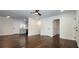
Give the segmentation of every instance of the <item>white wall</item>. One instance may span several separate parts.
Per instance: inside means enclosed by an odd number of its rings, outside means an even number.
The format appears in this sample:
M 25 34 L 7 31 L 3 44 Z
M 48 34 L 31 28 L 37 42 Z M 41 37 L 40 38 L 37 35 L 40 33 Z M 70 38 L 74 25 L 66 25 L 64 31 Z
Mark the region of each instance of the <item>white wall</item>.
M 5 17 L 0 17 L 0 35 L 7 35 L 16 34 L 20 34 L 20 30 L 19 32 L 20 28 L 21 23 L 22 24 L 25 24 L 23 20 L 19 19 L 11 19 L 13 18 L 8 19 Z
M 26 33 L 26 28 L 22 27 L 24 28 L 21 28 L 21 25 L 25 25 L 25 24 L 24 20 L 20 19 L 16 20 L 18 19 L 13 19 L 13 25 L 14 31 L 13 29 L 14 32 L 12 33 L 21 34 Z
M 13 27 L 12 23 L 12 19 L 10 20 L 3 17 L 0 17 L 0 35 L 4 35 L 11 34 L 13 33 L 12 28 L 13 30 L 12 25 Z
M 54 16 L 46 18 L 42 18 L 40 19 L 41 21 L 41 27 L 39 30 L 39 26 L 37 24 L 38 20 L 37 22 L 37 19 L 29 18 L 29 23 L 28 27 L 29 25 L 28 29 L 29 27 L 28 31 L 29 30 L 28 34 L 29 36 L 32 35 L 38 35 L 39 34 L 45 36 L 50 36 L 50 37 L 54 36 L 53 32 L 54 34 L 53 30 L 54 32 L 53 27 L 53 21 L 57 19 L 60 19 L 60 38 L 72 40 L 74 40 L 74 33 L 73 35 L 74 31 L 73 28 L 74 30 L 74 22 L 76 15 L 76 13 L 74 12 L 66 12 L 61 15 Z
M 53 29 L 53 20 L 58 19 L 60 19 L 60 38 L 68 39 L 73 40 L 74 40 L 73 30 L 74 26 L 74 22 L 75 18 L 76 17 L 75 12 L 66 12 L 68 13 L 64 13 L 61 15 L 55 16 L 47 18 L 41 19 L 42 23 L 41 27 L 42 25 L 41 30 L 41 35 L 51 36 L 51 38 L 54 34 L 53 33 L 54 30 Z
M 38 24 L 38 19 L 34 18 L 29 18 L 28 21 L 28 36 L 35 35 L 36 35 L 40 34 L 40 30 Z
M 78 9 L 76 12 L 76 18 L 75 22 L 76 20 L 75 24 L 76 26 L 74 27 L 78 27 L 74 29 L 75 34 L 76 38 L 75 38 L 77 42 L 79 48 L 79 11 Z M 78 31 L 76 31 L 77 29 Z
M 53 34 L 53 21 L 56 19 L 60 19 L 61 17 L 61 15 L 57 15 L 59 16 L 48 17 L 48 18 L 41 19 L 42 24 L 41 25 L 41 33 L 40 34 L 44 36 L 51 36 L 52 38 Z
M 47 36 L 52 36 L 52 25 L 51 27 L 52 23 L 52 19 L 50 18 L 43 18 L 45 19 L 41 19 L 41 30 L 40 35 Z
M 76 16 L 75 12 L 66 12 L 68 13 L 63 13 L 63 14 L 60 21 L 60 36 L 61 38 L 74 40 L 73 33 L 74 25 L 74 21 Z

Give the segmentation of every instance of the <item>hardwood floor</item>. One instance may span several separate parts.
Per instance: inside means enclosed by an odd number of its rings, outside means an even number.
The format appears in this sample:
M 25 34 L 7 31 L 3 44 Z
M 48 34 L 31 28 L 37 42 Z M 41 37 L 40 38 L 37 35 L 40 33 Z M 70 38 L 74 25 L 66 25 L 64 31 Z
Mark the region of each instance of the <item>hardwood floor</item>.
M 24 48 L 22 47 L 29 48 L 77 48 L 77 44 L 76 41 L 64 39 L 59 39 L 59 36 L 57 35 L 53 37 L 45 36 L 38 36 L 40 35 L 31 36 L 27 37 L 26 35 L 11 35 L 7 36 L 0 36 L 0 48 Z
M 27 37 L 26 35 L 8 35 L 6 36 L 0 36 L 0 48 L 20 48 L 25 46 L 25 41 L 27 40 L 24 40 L 28 38 Z
M 64 39 L 59 39 L 59 35 L 53 36 L 55 37 L 44 36 L 40 36 L 36 35 L 38 36 L 29 36 L 28 39 L 28 46 L 26 47 L 31 48 L 77 48 L 77 44 L 76 41 Z

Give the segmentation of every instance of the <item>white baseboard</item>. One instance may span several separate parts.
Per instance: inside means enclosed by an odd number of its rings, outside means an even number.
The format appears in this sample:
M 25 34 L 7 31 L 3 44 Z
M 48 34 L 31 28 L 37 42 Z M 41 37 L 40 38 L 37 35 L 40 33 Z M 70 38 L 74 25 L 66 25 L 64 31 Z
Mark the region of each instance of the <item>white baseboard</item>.
M 20 33 L 9 33 L 7 34 L 0 34 L 0 36 L 11 35 L 18 34 L 22 34 Z
M 41 34 L 41 36 L 46 36 L 53 37 L 53 35 L 45 35 Z
M 28 34 L 28 36 L 40 35 L 41 34 Z
M 74 40 L 73 38 L 61 37 L 60 35 L 61 40 L 62 39 Z

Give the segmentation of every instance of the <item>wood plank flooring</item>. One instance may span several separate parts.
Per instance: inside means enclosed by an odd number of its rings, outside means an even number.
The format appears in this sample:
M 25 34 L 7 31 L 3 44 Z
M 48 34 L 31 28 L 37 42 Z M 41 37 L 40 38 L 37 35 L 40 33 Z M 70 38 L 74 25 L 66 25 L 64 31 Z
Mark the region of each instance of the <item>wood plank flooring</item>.
M 0 36 L 0 48 L 20 48 L 24 46 L 25 46 L 26 39 L 25 41 L 26 38 L 27 40 L 27 36 L 25 35 L 9 35 L 5 36 Z
M 11 35 L 7 36 L 0 36 L 0 48 L 24 48 L 22 47 L 27 48 L 77 48 L 77 44 L 76 41 L 64 39 L 59 39 L 59 35 L 53 36 L 55 37 L 44 36 L 34 35 L 36 36 L 31 36 L 27 37 L 26 35 Z
M 59 39 L 59 35 L 53 36 L 55 37 L 44 36 L 40 36 L 36 35 L 38 36 L 29 36 L 28 39 L 28 47 L 31 48 L 77 48 L 77 44 L 76 41 L 72 40 L 63 39 Z

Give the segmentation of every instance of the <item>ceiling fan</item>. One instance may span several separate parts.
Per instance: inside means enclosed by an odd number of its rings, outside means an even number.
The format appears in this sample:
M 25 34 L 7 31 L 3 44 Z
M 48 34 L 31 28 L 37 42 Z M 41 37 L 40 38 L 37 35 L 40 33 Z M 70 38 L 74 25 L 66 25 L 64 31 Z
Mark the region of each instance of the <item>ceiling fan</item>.
M 32 14 L 41 16 L 42 14 L 38 12 L 41 10 L 36 10 L 33 12 L 30 13 Z

